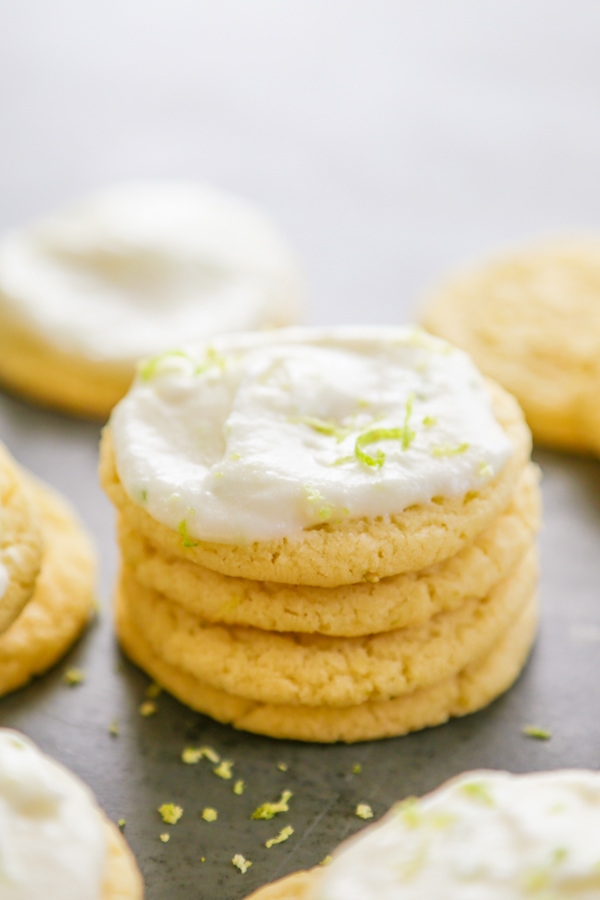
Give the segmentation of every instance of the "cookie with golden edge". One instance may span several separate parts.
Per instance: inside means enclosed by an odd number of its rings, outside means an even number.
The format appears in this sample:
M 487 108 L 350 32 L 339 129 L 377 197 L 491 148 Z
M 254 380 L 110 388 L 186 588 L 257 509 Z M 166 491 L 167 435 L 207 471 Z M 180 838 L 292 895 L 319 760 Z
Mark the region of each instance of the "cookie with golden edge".
M 29 491 L 20 471 L 4 447 L 0 443 L 0 635 L 12 624 L 32 595 L 42 560 L 42 541 L 38 516 L 30 497 Z
M 486 598 L 468 600 L 456 610 L 438 614 L 419 626 L 355 638 L 336 638 L 316 634 L 272 633 L 249 628 L 206 625 L 163 596 L 140 586 L 126 569 L 121 574 L 120 591 L 126 597 L 129 615 L 154 652 L 168 664 L 174 665 L 214 688 L 265 704 L 342 707 L 395 698 L 442 681 L 485 654 L 520 612 L 533 592 L 537 581 L 537 552 L 533 547 L 514 572 L 492 590 Z
M 107 863 L 105 876 L 102 888 L 102 900 L 143 900 L 144 890 L 142 878 L 133 855 L 121 833 L 106 817 L 104 821 L 107 845 Z
M 429 330 L 469 352 L 483 373 L 495 379 L 518 398 L 536 440 L 549 446 L 580 451 L 598 451 L 600 444 L 600 425 L 593 415 L 600 389 L 600 237 L 582 238 L 533 244 L 484 262 L 438 285 L 425 299 L 422 321 Z
M 367 702 L 347 707 L 326 707 L 262 704 L 213 688 L 176 665 L 168 664 L 155 653 L 137 627 L 129 611 L 126 600 L 121 593 L 117 594 L 117 631 L 124 650 L 135 663 L 182 702 L 199 712 L 239 729 L 277 738 L 326 743 L 341 742 L 351 743 L 401 735 L 446 722 L 449 718 L 469 714 L 482 708 L 508 689 L 520 674 L 534 641 L 537 628 L 537 594 L 534 590 L 522 611 L 481 659 L 474 661 L 442 682 L 392 700 Z
M 185 540 L 175 531 L 154 519 L 127 495 L 118 477 L 109 426 L 104 430 L 101 446 L 100 477 L 104 488 L 128 527 L 149 539 L 167 554 L 184 559 L 229 576 L 288 584 L 330 587 L 374 580 L 421 569 L 451 557 L 474 540 L 508 505 L 530 456 L 531 438 L 520 409 L 513 398 L 496 385 L 490 384 L 496 417 L 511 442 L 513 453 L 497 477 L 478 490 L 457 498 L 434 498 L 432 503 L 415 505 L 395 515 L 323 523 L 304 530 L 300 535 L 244 545 L 224 544 Z
M 337 587 L 290 586 L 226 576 L 178 557 L 165 555 L 151 539 L 140 535 L 123 521 L 119 522 L 119 544 L 123 560 L 141 585 L 166 595 L 196 617 L 206 622 L 248 626 L 268 631 L 324 634 L 349 637 L 368 635 L 416 625 L 441 612 L 457 608 L 469 598 L 487 596 L 491 589 L 512 571 L 528 549 L 539 527 L 540 511 L 539 471 L 530 463 L 525 469 L 508 508 L 470 544 L 448 560 L 423 570 L 386 578 L 374 583 L 365 582 Z
M 32 598 L 17 619 L 0 638 L 0 696 L 20 687 L 55 664 L 73 644 L 91 617 L 94 607 L 95 557 L 88 537 L 65 500 L 49 488 L 27 476 L 32 497 L 40 517 L 44 547 L 41 569 Z

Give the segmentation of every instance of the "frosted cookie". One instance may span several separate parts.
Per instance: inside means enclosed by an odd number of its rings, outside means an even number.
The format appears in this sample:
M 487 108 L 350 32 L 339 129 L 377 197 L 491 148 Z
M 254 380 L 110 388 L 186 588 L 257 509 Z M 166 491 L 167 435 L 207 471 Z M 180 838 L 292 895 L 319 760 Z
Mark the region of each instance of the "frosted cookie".
M 495 379 L 519 399 L 536 440 L 551 446 L 584 451 L 597 450 L 600 446 L 600 424 L 593 415 L 600 389 L 600 238 L 581 238 L 530 245 L 468 270 L 441 284 L 427 298 L 423 320 L 427 328 L 468 351 L 482 371 Z
M 22 476 L 4 447 L 0 443 L 0 635 L 14 621 L 32 595 L 42 559 L 42 542 L 38 518 Z
M 81 525 L 63 499 L 44 485 L 29 479 L 31 494 L 40 518 L 44 546 L 41 569 L 32 598 L 17 619 L 0 637 L 0 695 L 20 687 L 55 664 L 70 648 L 91 617 L 94 603 L 95 559 L 89 540 Z
M 295 323 L 306 291 L 292 251 L 269 220 L 251 204 L 203 184 L 166 183 L 121 185 L 90 195 L 70 207 L 5 236 L 0 243 L 0 380 L 15 390 L 38 401 L 75 413 L 104 418 L 129 387 L 136 361 L 188 340 L 208 339 L 219 333 Z
M 22 735 L 9 729 L 0 729 L 0 832 L 2 836 L 2 900 L 35 900 L 59 898 L 63 900 L 143 900 L 143 885 L 135 861 L 122 835 L 105 817 L 88 788 L 66 769 L 42 753 Z
M 393 700 L 367 702 L 347 707 L 328 707 L 264 704 L 216 689 L 194 677 L 177 665 L 168 664 L 153 651 L 129 614 L 126 597 L 117 593 L 117 629 L 120 641 L 128 656 L 184 704 L 221 722 L 239 729 L 278 738 L 316 742 L 355 742 L 397 736 L 446 722 L 450 717 L 463 716 L 483 708 L 512 685 L 520 673 L 534 641 L 537 624 L 537 600 L 534 592 L 524 609 L 484 658 L 471 663 L 462 671 L 433 686 L 407 694 Z
M 447 900 L 524 900 L 533 896 L 555 900 L 592 900 L 600 894 L 600 872 L 597 835 L 600 828 L 600 773 L 582 770 L 567 770 L 520 775 L 496 771 L 475 771 L 458 776 L 422 799 L 411 798 L 394 806 L 385 817 L 338 847 L 329 866 L 294 875 L 254 892 L 248 900 L 430 900 L 441 897 Z
M 336 638 L 319 635 L 278 634 L 255 629 L 205 624 L 165 597 L 139 585 L 127 570 L 122 572 L 119 588 L 135 626 L 158 656 L 214 688 L 258 702 L 279 705 L 346 707 L 366 702 L 392 699 L 446 680 L 486 653 L 527 605 L 537 585 L 537 552 L 532 548 L 518 567 L 485 598 L 468 600 L 458 609 L 436 615 L 419 626 L 357 638 Z
M 416 571 L 458 553 L 507 508 L 530 455 L 530 437 L 516 402 L 499 388 L 486 386 L 466 354 L 416 329 L 340 328 L 229 336 L 200 347 L 167 354 L 143 366 L 131 390 L 114 411 L 103 439 L 100 470 L 103 484 L 127 525 L 160 546 L 166 552 L 230 576 L 285 583 L 332 587 Z
M 526 467 L 508 508 L 469 545 L 447 560 L 429 568 L 371 582 L 327 588 L 254 581 L 226 576 L 176 556 L 165 556 L 160 547 L 121 521 L 119 528 L 119 546 L 126 566 L 141 585 L 166 595 L 193 616 L 205 622 L 248 626 L 274 632 L 317 633 L 348 637 L 369 635 L 420 624 L 441 612 L 457 608 L 471 598 L 484 597 L 515 568 L 532 544 L 540 522 L 539 472 L 531 463 Z

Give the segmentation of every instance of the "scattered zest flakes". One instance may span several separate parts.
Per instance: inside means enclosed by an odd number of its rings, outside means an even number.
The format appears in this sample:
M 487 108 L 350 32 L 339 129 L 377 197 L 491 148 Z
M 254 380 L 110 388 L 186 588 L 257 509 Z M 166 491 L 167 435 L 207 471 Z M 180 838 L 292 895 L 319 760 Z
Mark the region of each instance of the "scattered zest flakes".
M 75 668 L 71 668 L 66 670 L 63 676 L 63 680 L 68 686 L 73 687 L 85 682 L 85 672 L 81 669 Z
M 233 866 L 237 868 L 243 875 L 252 866 L 252 862 L 240 854 L 236 854 L 232 859 Z
M 118 827 L 121 831 L 123 831 L 126 825 L 126 821 L 124 818 L 120 818 L 117 823 Z
M 155 682 L 150 683 L 145 692 L 146 698 L 151 699 L 156 699 L 162 692 L 162 687 Z
M 332 861 L 332 856 L 328 854 L 324 858 L 319 864 L 321 866 L 325 866 L 329 865 Z
M 208 807 L 203 809 L 202 813 L 202 817 L 204 821 L 209 822 L 213 822 L 217 820 L 218 816 L 217 810 Z
M 437 418 L 429 416 L 425 416 L 422 421 L 422 424 L 427 428 L 433 427 L 437 422 Z
M 280 800 L 274 803 L 265 803 L 260 806 L 252 813 L 251 818 L 254 820 L 264 819 L 268 820 L 272 818 L 277 814 L 283 812 L 288 812 L 289 810 L 288 802 L 293 795 L 291 791 L 286 790 L 282 792 Z
M 420 824 L 422 820 L 419 805 L 419 801 L 417 797 L 408 797 L 398 805 L 397 809 L 405 825 L 410 828 L 417 828 Z
M 170 838 L 170 834 L 168 833 L 163 833 L 159 835 L 161 842 L 165 843 L 169 842 Z
M 142 703 L 139 707 L 139 712 L 142 717 L 149 717 L 157 713 L 158 707 L 154 701 L 148 700 Z
M 181 758 L 184 763 L 191 765 L 197 764 L 201 759 L 205 758 L 211 763 L 216 764 L 220 762 L 220 756 L 210 747 L 203 746 L 205 747 L 188 747 L 183 749 Z
M 359 763 L 355 763 L 352 768 L 352 774 L 360 774 L 362 771 L 362 765 Z
M 383 451 L 377 450 L 373 456 L 366 453 L 364 447 L 383 440 L 402 440 L 403 433 L 403 429 L 399 428 L 390 429 L 382 428 L 376 428 L 368 431 L 360 435 L 356 438 L 355 445 L 355 455 L 359 462 L 370 467 L 380 468 L 384 464 L 386 457 Z
M 172 357 L 186 358 L 187 354 L 181 350 L 169 350 L 158 355 L 150 359 L 141 362 L 138 366 L 138 374 L 142 380 L 147 381 L 157 374 L 162 366 L 162 363 Z
M 287 763 L 281 761 L 277 763 L 277 769 L 282 772 L 287 772 L 289 767 Z
M 157 809 L 163 821 L 167 824 L 173 825 L 177 823 L 183 814 L 183 808 L 173 803 L 164 803 Z
M 293 826 L 287 826 L 280 830 L 279 834 L 275 837 L 271 838 L 265 842 L 265 847 L 269 849 L 273 846 L 281 843 L 287 840 L 294 832 Z
M 373 813 L 372 809 L 370 805 L 365 803 L 359 803 L 356 808 L 355 812 L 356 816 L 362 819 L 367 820 L 373 818 Z
M 225 780 L 229 780 L 233 777 L 232 772 L 233 762 L 229 760 L 222 760 L 218 766 L 213 769 L 214 774 L 221 778 Z
M 245 784 L 243 780 L 239 779 L 234 784 L 233 789 L 233 793 L 239 796 L 242 795 L 245 789 Z
M 438 458 L 443 457 L 450 457 L 462 454 L 468 450 L 470 445 L 466 442 L 465 442 L 456 447 L 452 447 L 448 445 L 435 447 L 431 450 L 431 455 Z
M 493 798 L 487 786 L 480 782 L 468 782 L 460 788 L 462 794 L 467 797 L 486 806 L 493 806 L 494 802 Z
M 119 732 L 118 724 L 117 720 L 112 720 L 109 724 L 108 729 L 108 733 L 113 737 L 118 736 Z
M 522 733 L 526 736 L 537 740 L 546 741 L 550 740 L 552 736 L 551 731 L 535 725 L 527 725 L 522 728 Z

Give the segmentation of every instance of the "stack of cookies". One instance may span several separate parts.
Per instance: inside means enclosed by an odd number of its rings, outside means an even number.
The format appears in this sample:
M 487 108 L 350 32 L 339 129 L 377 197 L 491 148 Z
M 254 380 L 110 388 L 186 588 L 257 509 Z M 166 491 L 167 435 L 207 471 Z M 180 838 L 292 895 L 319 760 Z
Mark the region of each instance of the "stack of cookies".
M 118 632 L 125 651 L 156 680 L 189 706 L 244 730 L 306 741 L 357 741 L 406 733 L 479 709 L 512 685 L 524 663 L 535 635 L 537 571 L 535 536 L 539 521 L 538 471 L 530 464 L 530 436 L 516 401 L 492 383 L 485 383 L 465 353 L 417 329 L 339 328 L 224 337 L 201 347 L 181 348 L 143 365 L 131 391 L 116 408 L 102 440 L 102 483 L 117 509 L 122 565 L 116 596 Z
M 22 686 L 34 676 L 44 672 L 62 657 L 79 635 L 91 616 L 94 600 L 95 561 L 90 543 L 80 524 L 62 498 L 18 468 L 0 444 L 0 696 Z

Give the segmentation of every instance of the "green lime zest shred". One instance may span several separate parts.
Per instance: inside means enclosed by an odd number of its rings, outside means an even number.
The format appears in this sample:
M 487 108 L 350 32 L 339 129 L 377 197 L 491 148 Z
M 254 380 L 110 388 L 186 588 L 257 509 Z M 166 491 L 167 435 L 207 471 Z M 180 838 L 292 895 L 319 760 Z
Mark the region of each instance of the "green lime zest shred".
M 199 541 L 193 539 L 189 534 L 188 527 L 186 519 L 182 519 L 179 523 L 177 529 L 178 534 L 182 537 L 182 543 L 185 548 L 192 548 L 198 546 Z
M 467 451 L 470 446 L 468 442 L 464 442 L 454 448 L 448 445 L 435 447 L 431 450 L 432 456 L 439 458 L 444 457 L 450 457 L 459 455 Z
M 522 729 L 523 734 L 528 737 L 539 740 L 546 741 L 551 739 L 551 732 L 547 729 L 534 725 L 526 725 Z
M 147 381 L 154 377 L 159 370 L 162 363 L 167 359 L 173 357 L 187 358 L 187 354 L 182 350 L 168 350 L 140 363 L 138 369 L 138 373 L 143 380 Z
M 411 393 L 407 400 L 405 412 L 405 416 L 402 431 L 402 450 L 404 451 L 408 450 L 417 433 L 412 431 L 409 426 L 411 415 L 412 417 L 414 398 L 414 393 Z
M 351 429 L 342 427 L 333 420 L 329 419 L 328 420 L 310 416 L 297 417 L 289 420 L 292 422 L 303 424 L 320 434 L 335 437 L 339 442 L 349 435 Z
M 218 368 L 224 371 L 226 364 L 226 359 L 212 347 L 208 347 L 205 357 L 205 361 L 194 368 L 194 374 L 197 375 L 202 374 L 207 371 L 214 368 Z

